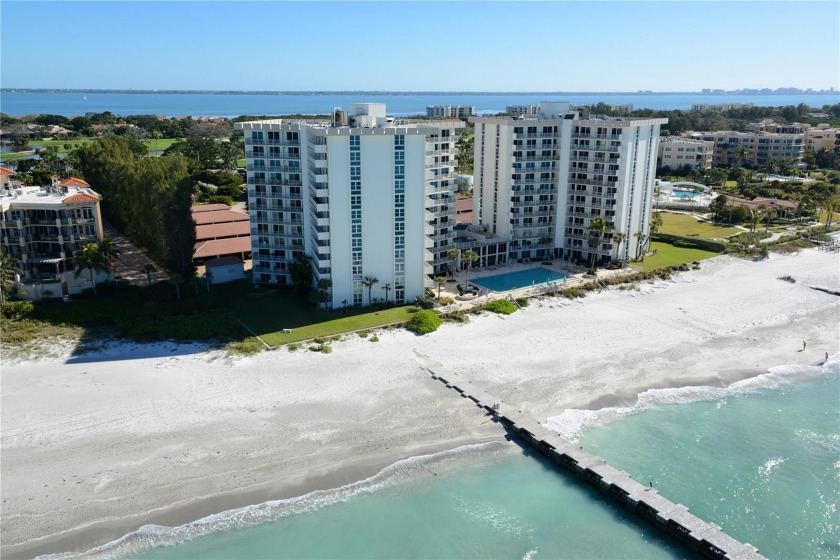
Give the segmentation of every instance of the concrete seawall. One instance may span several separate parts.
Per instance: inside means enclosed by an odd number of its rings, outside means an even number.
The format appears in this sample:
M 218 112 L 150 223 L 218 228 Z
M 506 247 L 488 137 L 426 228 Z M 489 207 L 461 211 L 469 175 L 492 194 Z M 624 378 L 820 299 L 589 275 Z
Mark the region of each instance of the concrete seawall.
M 491 414 L 512 433 L 554 463 L 592 486 L 684 544 L 707 557 L 716 559 L 747 560 L 764 558 L 754 546 L 740 542 L 723 532 L 719 526 L 706 522 L 689 512 L 688 508 L 662 497 L 655 488 L 646 486 L 632 479 L 630 475 L 607 464 L 604 459 L 590 454 L 504 404 L 500 403 L 482 391 L 457 383 L 457 376 L 438 364 L 430 365 L 428 360 L 423 360 L 433 379 L 437 379 Z

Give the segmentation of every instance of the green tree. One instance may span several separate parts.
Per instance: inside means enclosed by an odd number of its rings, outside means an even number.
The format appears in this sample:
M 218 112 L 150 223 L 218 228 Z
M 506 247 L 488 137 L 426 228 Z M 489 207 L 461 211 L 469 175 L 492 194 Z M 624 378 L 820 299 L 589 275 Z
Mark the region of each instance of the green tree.
M 434 279 L 438 287 L 438 299 L 440 299 L 441 295 L 442 288 L 446 283 L 446 277 L 444 276 L 436 276 Z
M 597 256 L 596 248 L 602 243 L 605 232 L 612 229 L 612 224 L 607 221 L 602 217 L 599 216 L 591 220 L 588 227 L 589 231 L 588 241 L 591 257 L 590 268 L 594 270 L 595 264 L 595 260 Z
M 661 227 L 663 223 L 663 220 L 661 212 L 654 212 L 651 218 L 650 229 L 651 233 L 656 233 Z
M 453 247 L 448 250 L 448 255 L 450 259 L 449 272 L 454 278 L 457 262 L 461 255 L 461 251 L 457 248 Z
M 380 287 L 385 291 L 385 302 L 387 303 L 389 300 L 389 292 L 391 291 L 392 287 L 390 283 L 387 283 Z
M 152 273 L 156 270 L 155 266 L 150 263 L 148 263 L 143 266 L 142 271 L 146 274 L 147 278 L 147 285 L 150 286 L 152 282 Z
M 120 258 L 121 250 L 116 245 L 113 239 L 108 237 L 104 237 L 97 245 L 105 266 L 109 273 L 111 275 L 116 267 L 116 263 Z
M 331 300 L 330 293 L 332 286 L 332 281 L 329 279 L 323 278 L 318 280 L 317 286 L 319 303 L 326 307 Z
M 380 283 L 378 279 L 374 277 L 366 276 L 362 281 L 363 286 L 368 287 L 368 305 L 371 305 L 372 301 L 372 296 L 371 294 L 372 288 L 375 284 Z
M 75 270 L 74 275 L 77 279 L 86 268 L 89 272 L 94 294 L 97 296 L 95 272 L 103 272 L 108 270 L 98 246 L 94 243 L 88 243 L 74 254 L 74 264 Z
M 298 293 L 304 294 L 311 290 L 313 277 L 313 268 L 310 260 L 306 255 L 299 253 L 295 259 L 289 265 L 289 270 L 293 286 Z
M 742 165 L 750 159 L 750 153 L 746 147 L 738 145 L 733 151 L 733 156 L 735 161 L 738 166 Z
M 546 259 L 551 259 L 553 256 L 551 248 L 554 242 L 553 238 L 549 236 L 545 236 L 538 239 L 538 244 L 544 246 L 544 255 Z
M 22 270 L 18 267 L 19 263 L 18 259 L 7 254 L 4 249 L 0 246 L 0 304 L 5 302 L 6 294 L 11 292 L 14 283 L 15 275 L 23 274 Z
M 468 282 L 469 274 L 471 270 L 474 263 L 478 260 L 479 256 L 474 250 L 470 249 L 465 251 L 461 254 L 461 258 L 467 263 L 465 281 Z
M 636 240 L 636 260 L 641 260 L 642 248 L 642 243 L 645 237 L 644 232 L 638 231 L 633 234 Z
M 824 203 L 824 207 L 827 213 L 826 223 L 825 227 L 827 231 L 832 225 L 833 217 L 834 212 L 838 209 L 838 200 L 829 200 Z
M 616 245 L 616 260 L 623 261 L 621 255 L 620 248 L 622 244 L 626 238 L 625 234 L 621 232 L 617 232 L 612 235 L 612 240 Z

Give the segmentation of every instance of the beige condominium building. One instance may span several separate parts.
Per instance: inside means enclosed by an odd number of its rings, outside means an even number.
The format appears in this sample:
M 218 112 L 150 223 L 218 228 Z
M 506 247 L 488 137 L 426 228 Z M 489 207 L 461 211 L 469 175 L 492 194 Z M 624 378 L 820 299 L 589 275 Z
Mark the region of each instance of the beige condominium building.
M 710 141 L 692 139 L 677 137 L 661 137 L 659 143 L 657 161 L 657 167 L 668 167 L 673 170 L 679 169 L 687 166 L 693 169 L 708 169 L 713 165 L 714 143 Z
M 817 151 L 823 148 L 829 151 L 834 151 L 840 144 L 840 129 L 836 128 L 832 128 L 829 124 L 825 123 L 807 129 L 805 132 L 805 151 Z
M 49 187 L 23 186 L 5 182 L 0 196 L 2 243 L 3 251 L 18 261 L 17 267 L 23 272 L 16 279 L 15 283 L 27 299 L 75 294 L 92 287 L 89 270 L 76 275 L 77 269 L 73 259 L 74 254 L 86 244 L 100 241 L 103 237 L 99 195 L 91 189 L 89 184 L 77 177 L 60 180 L 55 179 Z M 104 280 L 108 273 L 101 272 L 94 274 L 97 281 Z
M 519 117 L 475 117 L 475 174 L 473 223 L 465 234 L 483 242 L 471 244 L 480 254 L 479 266 L 508 261 L 558 257 L 602 263 L 635 255 L 636 246 L 649 236 L 649 230 L 660 128 L 668 120 L 659 118 L 643 119 L 596 117 L 582 117 L 565 102 L 543 102 L 536 115 Z M 602 237 L 593 239 L 591 225 L 597 217 L 610 224 Z M 492 248 L 506 243 L 507 254 L 491 258 Z M 620 246 L 612 240 L 617 232 L 625 237 Z
M 776 158 L 788 160 L 795 163 L 801 162 L 805 145 L 805 133 L 748 132 L 724 131 L 715 132 L 689 132 L 683 133 L 682 137 L 714 143 L 713 166 L 728 166 L 749 165 L 755 167 L 760 167 L 766 164 L 768 160 Z
M 476 114 L 476 110 L 474 106 L 426 106 L 426 116 L 436 118 L 465 118 Z

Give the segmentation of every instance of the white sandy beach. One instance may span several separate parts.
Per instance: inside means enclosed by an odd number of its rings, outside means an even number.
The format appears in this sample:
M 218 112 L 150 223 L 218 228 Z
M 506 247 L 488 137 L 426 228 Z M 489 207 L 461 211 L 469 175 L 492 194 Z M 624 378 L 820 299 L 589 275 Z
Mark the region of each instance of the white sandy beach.
M 702 263 L 702 270 L 677 274 L 672 280 L 640 285 L 638 291 L 611 290 L 579 300 L 541 299 L 511 316 L 482 315 L 465 325 L 449 324 L 423 338 L 404 331 L 382 331 L 376 343 L 354 336 L 334 345 L 333 354 L 280 350 L 233 360 L 198 346 L 124 344 L 78 358 L 2 364 L 0 438 L 2 445 L 2 557 L 11 558 L 89 548 L 116 538 L 147 523 L 177 525 L 226 509 L 343 485 L 362 478 L 399 459 L 475 442 L 501 440 L 506 434 L 470 403 L 431 378 L 421 365 L 426 359 L 436 362 L 542 423 L 570 408 L 598 408 L 632 402 L 645 389 L 703 384 L 721 385 L 763 373 L 770 367 L 786 364 L 817 364 L 840 350 L 840 297 L 808 288 L 812 284 L 840 290 L 840 256 L 809 250 L 756 263 L 723 256 Z M 796 284 L 778 280 L 783 274 L 795 277 Z

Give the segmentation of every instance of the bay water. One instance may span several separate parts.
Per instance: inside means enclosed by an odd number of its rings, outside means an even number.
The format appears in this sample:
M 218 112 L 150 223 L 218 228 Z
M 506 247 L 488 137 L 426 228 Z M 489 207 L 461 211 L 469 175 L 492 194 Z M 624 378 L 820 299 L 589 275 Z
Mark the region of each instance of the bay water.
M 59 92 L 20 92 L 7 90 L 0 92 L 0 112 L 14 116 L 46 113 L 67 116 L 82 116 L 89 112 L 111 112 L 117 115 L 150 114 L 166 116 L 221 117 L 229 118 L 246 115 L 330 114 L 336 106 L 348 110 L 350 103 L 365 102 L 386 103 L 388 115 L 401 116 L 424 114 L 428 105 L 458 105 L 475 107 L 478 114 L 493 114 L 503 112 L 508 105 L 535 105 L 543 101 L 567 101 L 576 105 L 633 103 L 635 109 L 690 110 L 692 103 L 752 103 L 757 106 L 779 106 L 805 104 L 816 108 L 840 102 L 840 94 L 742 95 L 722 95 L 691 93 L 669 94 L 639 94 L 619 93 L 585 94 L 571 93 L 543 94 L 513 93 L 497 94 L 481 93 L 469 94 L 379 93 L 279 93 L 275 94 L 221 93 L 121 93 L 93 92 L 81 93 Z
M 477 445 L 401 461 L 366 480 L 348 486 L 220 513 L 180 527 L 148 526 L 80 556 L 87 558 L 130 558 L 137 560 L 259 558 L 693 558 L 694 554 L 516 443 L 503 442 Z M 635 404 L 596 411 L 568 411 L 550 420 L 549 425 L 640 481 L 650 481 L 665 497 L 685 505 L 703 520 L 716 523 L 735 538 L 756 545 L 767 558 L 837 558 L 840 553 L 840 361 L 836 357 L 823 366 L 786 366 L 726 387 L 694 387 L 652 390 L 642 394 Z

